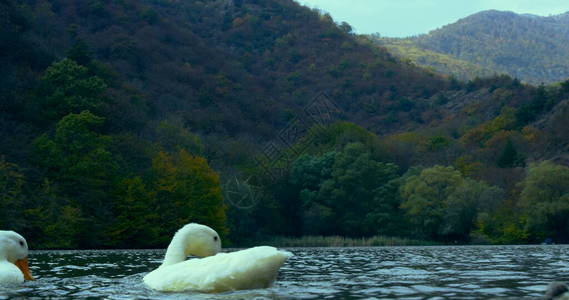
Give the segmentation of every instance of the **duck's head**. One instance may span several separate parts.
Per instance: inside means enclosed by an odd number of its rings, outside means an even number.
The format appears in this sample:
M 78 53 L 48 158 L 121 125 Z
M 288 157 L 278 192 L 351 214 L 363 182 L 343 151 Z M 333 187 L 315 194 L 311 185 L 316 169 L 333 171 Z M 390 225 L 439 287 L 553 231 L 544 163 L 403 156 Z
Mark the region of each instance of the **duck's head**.
M 28 246 L 26 240 L 19 234 L 13 231 L 0 231 L 0 259 L 5 259 L 9 262 L 14 264 L 20 269 L 24 276 L 25 280 L 33 280 L 31 273 L 28 266 Z
M 192 256 L 205 257 L 214 255 L 221 251 L 221 241 L 217 232 L 211 228 L 207 226 L 195 223 L 191 223 L 181 228 L 176 234 L 174 238 L 182 241 L 185 256 Z

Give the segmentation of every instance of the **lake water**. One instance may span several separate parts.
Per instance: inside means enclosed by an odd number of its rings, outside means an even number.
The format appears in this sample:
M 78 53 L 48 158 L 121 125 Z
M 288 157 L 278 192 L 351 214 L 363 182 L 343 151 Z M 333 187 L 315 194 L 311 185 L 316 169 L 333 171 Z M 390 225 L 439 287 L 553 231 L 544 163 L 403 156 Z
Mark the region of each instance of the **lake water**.
M 38 298 L 65 299 L 96 298 L 117 299 L 278 299 L 364 299 L 486 299 L 496 297 L 517 298 L 541 296 L 549 283 L 553 281 L 569 282 L 569 246 L 497 246 L 469 247 L 391 247 L 369 248 L 294 248 L 289 250 L 295 254 L 282 269 L 276 284 L 271 289 L 233 292 L 213 295 L 192 293 L 182 294 L 157 293 L 147 289 L 142 283 L 142 276 L 160 264 L 164 250 L 68 251 L 37 251 L 30 254 L 32 272 L 37 280 L 12 290 L 0 289 L 0 299 L 12 298 L 31 299 Z

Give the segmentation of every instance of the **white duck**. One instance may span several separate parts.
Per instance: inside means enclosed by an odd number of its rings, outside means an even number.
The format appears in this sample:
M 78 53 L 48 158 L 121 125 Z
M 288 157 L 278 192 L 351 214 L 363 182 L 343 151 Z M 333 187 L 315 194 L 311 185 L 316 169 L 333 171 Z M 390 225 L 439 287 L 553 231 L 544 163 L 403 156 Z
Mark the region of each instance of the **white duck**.
M 22 283 L 26 280 L 34 280 L 28 266 L 28 246 L 26 240 L 19 234 L 13 231 L 0 231 L 0 286 L 11 285 Z
M 266 246 L 253 248 L 231 253 L 218 253 L 221 249 L 221 242 L 218 233 L 208 226 L 192 223 L 180 229 L 174 236 L 168 248 L 163 262 L 161 266 L 144 277 L 144 281 L 147 286 L 155 290 L 167 292 L 176 292 L 191 291 L 212 293 L 246 289 L 267 288 L 275 281 L 279 269 L 292 254 L 285 251 L 280 251 L 275 248 Z M 190 255 L 199 256 L 204 258 L 185 260 Z

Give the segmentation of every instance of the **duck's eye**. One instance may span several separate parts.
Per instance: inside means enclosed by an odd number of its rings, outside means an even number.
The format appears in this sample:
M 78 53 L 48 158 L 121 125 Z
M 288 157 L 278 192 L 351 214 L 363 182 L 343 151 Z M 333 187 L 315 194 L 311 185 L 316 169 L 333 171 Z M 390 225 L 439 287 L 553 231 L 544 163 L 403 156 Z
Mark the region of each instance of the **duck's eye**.
M 214 241 L 217 241 L 219 239 L 217 238 L 219 237 L 215 236 L 213 237 Z
M 23 241 L 19 241 L 20 246 L 24 247 L 22 246 L 24 246 L 24 242 Z

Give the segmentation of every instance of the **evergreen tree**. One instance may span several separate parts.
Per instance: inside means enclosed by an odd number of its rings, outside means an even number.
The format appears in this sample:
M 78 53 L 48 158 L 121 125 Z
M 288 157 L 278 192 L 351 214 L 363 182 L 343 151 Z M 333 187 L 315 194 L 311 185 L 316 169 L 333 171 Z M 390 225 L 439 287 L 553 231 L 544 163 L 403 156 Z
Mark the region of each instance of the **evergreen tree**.
M 93 112 L 100 112 L 103 106 L 108 100 L 104 94 L 107 88 L 105 82 L 100 78 L 96 76 L 90 76 L 87 68 L 78 64 L 74 61 L 70 59 L 64 59 L 51 65 L 45 72 L 41 79 L 39 91 L 37 91 L 40 113 L 46 121 L 55 121 L 71 113 L 79 113 L 85 110 L 89 110 Z
M 21 221 L 22 213 L 24 196 L 23 192 L 26 179 L 17 164 L 10 163 L 5 160 L 5 158 L 0 156 L 0 228 L 13 228 L 16 230 L 22 227 Z
M 508 140 L 499 158 L 498 157 L 497 165 L 502 168 L 509 168 L 513 167 L 518 166 L 519 162 L 519 157 L 514 145 L 511 139 L 508 139 Z
M 105 233 L 112 214 L 112 192 L 118 176 L 118 162 L 110 150 L 111 142 L 111 137 L 101 134 L 100 131 L 105 119 L 95 115 L 88 111 L 77 114 L 69 114 L 58 122 L 53 137 L 44 134 L 35 141 L 38 164 L 42 167 L 47 179 L 52 183 L 58 196 L 68 199 L 70 205 L 80 208 L 86 220 L 86 231 L 82 232 L 81 241 L 82 246 L 95 246 L 103 244 L 108 239 Z
M 78 39 L 75 43 L 73 47 L 67 51 L 67 58 L 73 61 L 82 66 L 88 67 L 91 63 L 92 62 L 91 53 L 87 45 L 84 40 L 80 39 Z

